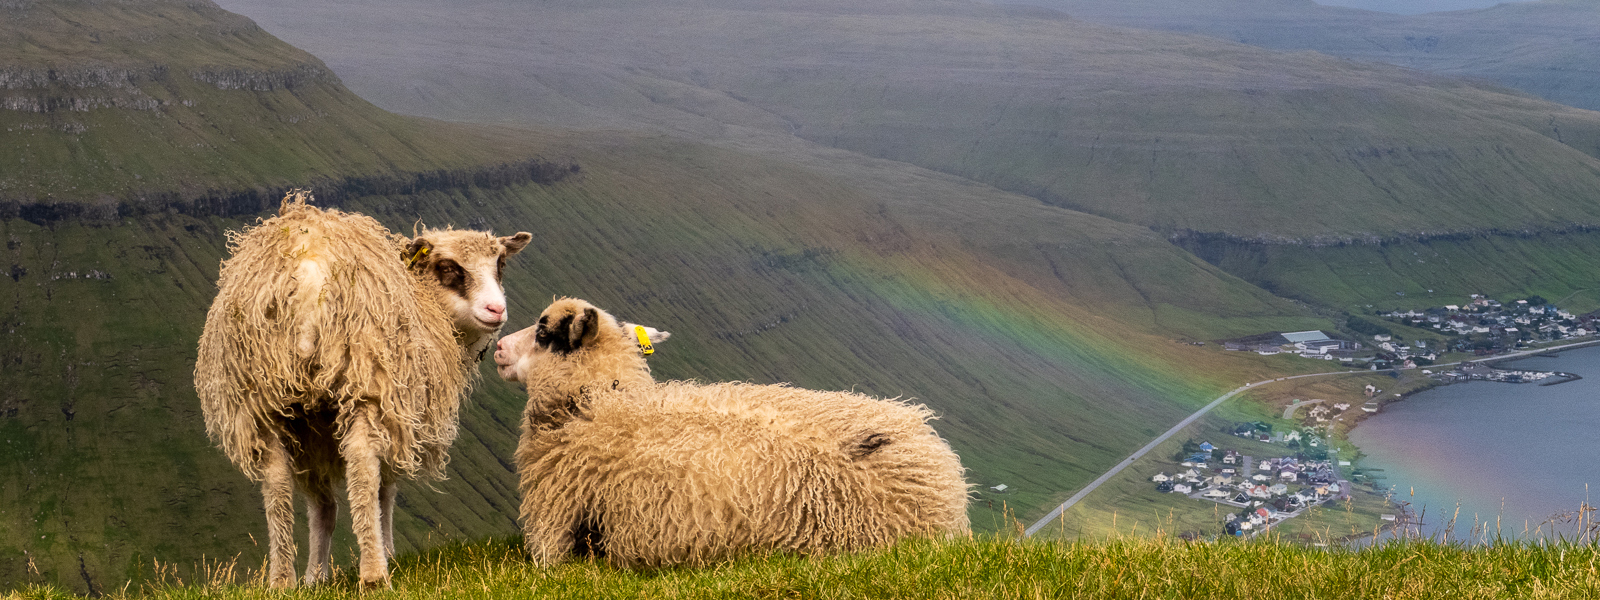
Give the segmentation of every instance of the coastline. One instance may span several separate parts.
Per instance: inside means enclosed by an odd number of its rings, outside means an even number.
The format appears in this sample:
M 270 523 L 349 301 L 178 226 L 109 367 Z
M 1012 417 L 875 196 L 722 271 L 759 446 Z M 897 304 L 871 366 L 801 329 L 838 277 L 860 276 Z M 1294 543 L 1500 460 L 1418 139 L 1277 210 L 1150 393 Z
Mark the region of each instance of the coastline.
M 1547 380 L 1534 380 L 1512 381 L 1454 376 L 1440 378 L 1438 373 L 1430 375 L 1427 382 L 1415 388 L 1379 401 L 1381 407 L 1408 399 L 1415 394 L 1438 387 L 1473 381 L 1487 381 L 1493 383 L 1534 383 L 1540 387 L 1557 385 L 1583 379 L 1581 373 L 1554 370 L 1520 369 L 1514 364 L 1532 358 L 1561 358 L 1563 352 L 1600 347 L 1600 339 L 1591 339 L 1544 348 L 1528 349 L 1507 355 L 1483 357 L 1438 365 L 1430 368 L 1446 367 L 1458 372 L 1468 365 L 1479 365 L 1477 371 L 1535 371 L 1555 375 Z M 1396 522 L 1388 523 L 1377 531 L 1357 536 L 1375 542 L 1384 539 L 1382 533 L 1401 531 L 1392 535 L 1399 537 L 1450 535 L 1441 530 L 1429 533 L 1422 530 L 1425 525 L 1404 503 L 1399 503 Z M 1376 472 L 1383 472 L 1385 468 L 1412 462 L 1392 456 L 1389 463 L 1372 464 L 1367 454 L 1353 439 L 1357 427 L 1375 412 L 1361 415 L 1343 427 L 1341 439 L 1358 471 L 1371 472 L 1361 466 L 1371 466 Z M 1374 491 L 1389 490 L 1410 480 L 1402 476 L 1398 483 L 1381 474 L 1379 479 L 1367 479 L 1368 483 Z M 1592 370 L 1594 365 L 1589 365 L 1583 370 Z
M 1600 346 L 1600 338 L 1545 348 L 1523 350 L 1511 356 L 1486 357 L 1437 365 L 1431 368 L 1447 367 L 1456 372 L 1468 364 L 1476 364 L 1495 370 L 1517 370 L 1503 368 L 1502 365 L 1537 357 L 1553 358 L 1562 352 Z M 1395 536 L 1420 536 L 1423 524 L 1416 519 L 1416 515 L 1408 504 L 1397 505 L 1397 521 L 1385 523 L 1374 531 L 1345 537 L 1340 543 L 1376 543 L 1387 533 L 1402 531 Z M 1351 438 L 1353 431 L 1367 419 L 1380 413 L 1361 412 L 1353 415 L 1338 434 L 1339 443 L 1347 450 L 1352 470 L 1367 471 L 1359 467 L 1367 455 Z M 1404 401 L 1416 394 L 1442 387 L 1474 381 L 1468 378 L 1440 378 L 1438 372 L 1427 376 L 1417 387 L 1400 392 L 1386 399 L 1375 397 L 1368 400 L 1379 402 L 1379 410 L 1388 405 Z M 1581 374 L 1553 372 L 1562 377 L 1558 380 L 1536 383 L 1540 386 L 1556 385 L 1582 379 Z M 1377 494 L 1382 488 L 1379 481 L 1368 476 L 1367 484 Z M 1492 383 L 1510 383 L 1508 382 L 1488 381 Z

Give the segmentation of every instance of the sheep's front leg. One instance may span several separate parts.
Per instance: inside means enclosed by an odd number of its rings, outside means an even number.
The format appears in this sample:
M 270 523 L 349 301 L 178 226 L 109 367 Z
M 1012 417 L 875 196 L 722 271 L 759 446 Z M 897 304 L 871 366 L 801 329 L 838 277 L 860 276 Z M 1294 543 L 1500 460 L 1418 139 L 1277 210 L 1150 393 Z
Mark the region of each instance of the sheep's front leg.
M 381 517 L 381 533 L 387 555 L 391 558 L 395 555 L 395 549 L 393 533 L 393 517 L 397 494 L 397 476 L 390 468 L 384 467 L 382 475 L 382 479 L 379 497 Z
M 352 525 L 360 552 L 360 579 L 364 589 L 385 588 L 389 586 L 387 567 L 387 553 L 383 536 L 381 501 L 382 475 L 381 455 L 383 450 L 375 428 L 373 406 L 364 403 L 352 417 L 340 445 L 340 451 L 346 467 L 346 476 Z
M 268 564 L 267 581 L 270 586 L 276 588 L 289 588 L 295 585 L 294 567 L 296 552 L 293 532 L 294 526 L 294 470 L 290 456 L 281 439 L 273 435 L 268 441 L 263 456 L 263 468 L 262 491 L 268 529 Z
M 309 528 L 309 555 L 304 578 L 305 584 L 312 585 L 328 580 L 331 576 L 331 541 L 336 519 L 336 505 L 331 486 L 325 481 L 307 485 L 305 490 Z

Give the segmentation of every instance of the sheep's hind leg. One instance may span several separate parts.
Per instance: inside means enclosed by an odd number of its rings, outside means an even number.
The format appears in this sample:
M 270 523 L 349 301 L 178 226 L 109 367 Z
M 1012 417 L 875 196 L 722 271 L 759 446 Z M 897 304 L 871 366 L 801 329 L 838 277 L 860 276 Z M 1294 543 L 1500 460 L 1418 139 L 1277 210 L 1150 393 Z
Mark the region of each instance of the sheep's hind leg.
M 263 468 L 262 491 L 268 529 L 268 562 L 267 581 L 270 586 L 276 588 L 289 588 L 295 585 L 294 567 L 296 552 L 293 532 L 294 526 L 294 469 L 287 449 L 277 436 L 271 436 L 263 455 Z
M 336 519 L 336 505 L 331 482 L 324 477 L 305 485 L 305 490 L 309 528 L 309 555 L 303 583 L 311 585 L 326 581 L 331 577 L 331 541 Z
M 393 533 L 393 516 L 397 493 L 397 475 L 389 467 L 384 467 L 382 472 L 381 485 L 379 497 L 381 516 L 381 532 L 386 552 L 389 557 L 393 558 L 395 554 L 395 549 Z
M 577 549 L 580 521 L 575 515 L 563 518 L 551 518 L 550 514 L 530 518 L 524 510 L 524 546 L 533 562 L 544 567 L 553 566 L 563 561 Z
M 351 418 L 340 445 L 340 451 L 346 466 L 346 477 L 352 525 L 360 551 L 360 578 L 363 589 L 388 588 L 389 584 L 386 548 L 382 533 L 381 494 L 381 443 L 375 431 L 373 406 L 364 403 Z

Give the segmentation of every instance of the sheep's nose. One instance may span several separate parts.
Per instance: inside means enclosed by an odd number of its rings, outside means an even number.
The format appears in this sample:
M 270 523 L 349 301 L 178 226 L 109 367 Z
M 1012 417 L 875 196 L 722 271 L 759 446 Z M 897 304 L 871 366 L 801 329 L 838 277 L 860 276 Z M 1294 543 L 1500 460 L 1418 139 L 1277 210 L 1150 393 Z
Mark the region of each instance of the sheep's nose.
M 506 351 L 506 339 L 502 338 L 496 341 L 496 347 L 497 353 Z
M 505 312 L 505 306 L 502 304 L 495 303 L 485 304 L 485 310 L 490 313 L 497 316 L 503 317 Z

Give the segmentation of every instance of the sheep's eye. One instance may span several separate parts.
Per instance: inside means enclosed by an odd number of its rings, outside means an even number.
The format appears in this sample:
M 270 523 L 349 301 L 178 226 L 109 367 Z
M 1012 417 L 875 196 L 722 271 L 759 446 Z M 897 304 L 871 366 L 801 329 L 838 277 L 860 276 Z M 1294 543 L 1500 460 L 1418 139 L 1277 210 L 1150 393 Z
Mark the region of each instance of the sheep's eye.
M 495 275 L 497 281 L 503 281 L 503 272 L 507 262 L 504 253 L 498 257 Z
M 441 286 L 454 291 L 461 295 L 465 296 L 467 284 L 467 273 L 456 261 L 445 259 L 438 262 L 434 267 L 435 275 Z

